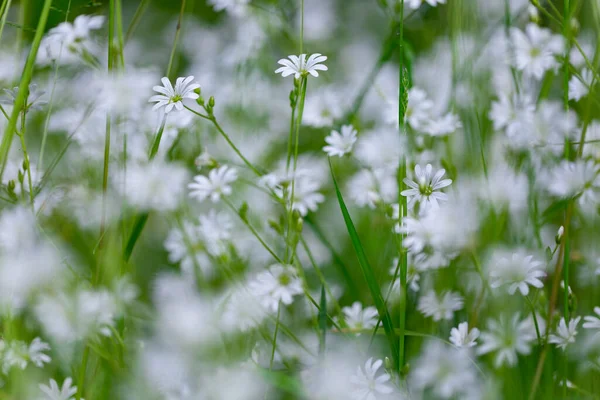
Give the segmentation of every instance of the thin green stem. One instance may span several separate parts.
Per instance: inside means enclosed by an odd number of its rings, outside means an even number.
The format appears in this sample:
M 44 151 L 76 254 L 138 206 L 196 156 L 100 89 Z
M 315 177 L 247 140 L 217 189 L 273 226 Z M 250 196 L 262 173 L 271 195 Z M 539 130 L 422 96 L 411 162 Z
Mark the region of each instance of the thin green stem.
M 280 322 L 281 302 L 279 302 L 274 333 L 273 338 L 273 342 L 272 349 L 269 366 L 269 371 L 271 371 L 272 370 L 274 361 L 278 334 Z
M 3 0 L 2 6 L 0 8 L 0 14 L 1 18 L 0 25 L 0 44 L 4 28 L 10 8 L 12 0 Z
M 304 50 L 303 48 L 304 28 L 304 0 L 301 0 L 301 17 L 300 36 L 300 54 L 303 54 Z
M 122 0 L 116 0 L 115 9 L 117 29 L 117 35 L 119 55 L 120 66 L 123 70 L 125 68 L 124 51 L 124 37 L 123 32 L 122 9 Z
M 19 17 L 19 24 L 21 28 L 18 33 L 15 44 L 16 54 L 20 54 L 23 47 L 23 43 L 25 42 L 26 34 L 27 31 L 24 27 L 26 26 L 29 15 L 30 7 L 30 0 L 20 0 Z
M 184 106 L 187 110 L 200 117 L 207 120 L 211 121 L 215 127 L 221 135 L 226 140 L 229 145 L 234 151 L 242 160 L 247 167 L 255 173 L 259 177 L 263 175 L 241 152 L 233 142 L 217 121 L 215 115 L 209 116 L 205 115 L 196 111 L 189 107 Z
M 1 180 L 7 161 L 10 148 L 15 131 L 19 114 L 24 107 L 28 94 L 28 89 L 33 73 L 36 57 L 45 29 L 51 5 L 53 0 L 45 0 L 37 26 L 34 38 L 21 78 L 18 92 L 8 124 L 6 128 L 0 144 L 0 180 Z
M 398 359 L 398 363 L 397 368 L 399 372 L 404 368 L 405 362 L 405 342 L 406 320 L 408 281 L 407 283 L 408 265 L 408 254 L 404 247 L 403 242 L 406 234 L 402 234 L 399 239 L 400 261 L 400 291 L 401 289 L 399 324 L 400 336 L 399 334 Z M 400 0 L 399 31 L 398 47 L 399 63 L 399 92 L 398 111 L 399 131 L 401 135 L 407 136 L 407 132 L 404 125 L 404 119 L 406 111 L 405 98 L 405 78 L 404 74 L 405 70 L 404 65 L 404 0 Z M 400 195 L 405 185 L 404 181 L 407 175 L 407 160 L 405 155 L 403 155 L 398 170 L 398 194 L 400 217 L 400 223 L 403 222 L 407 214 L 407 197 Z
M 81 400 L 84 392 L 85 384 L 85 379 L 90 349 L 86 342 L 83 354 L 81 365 L 79 371 L 79 376 L 77 384 L 76 400 Z
M 139 5 L 135 12 L 133 17 L 127 30 L 125 34 L 124 43 L 128 43 L 130 39 L 138 25 L 150 2 L 150 0 L 141 0 Z
M 182 22 L 185 10 L 186 0 L 182 0 L 181 7 L 177 24 L 176 29 L 174 40 L 172 47 L 166 76 L 170 79 L 178 43 L 181 31 L 182 26 Z
M 277 262 L 281 264 L 285 264 L 283 260 L 278 256 L 264 240 L 253 226 L 249 222 L 245 216 L 241 214 L 239 210 L 226 198 L 221 198 L 224 202 L 235 214 L 239 216 L 242 221 L 261 244 L 271 255 Z
M 21 117 L 21 130 L 18 135 L 20 139 L 22 149 L 25 161 L 27 165 L 27 174 L 29 193 L 30 206 L 31 206 L 33 212 L 35 212 L 34 205 L 34 194 L 31 175 L 31 168 L 30 159 L 28 154 L 24 137 L 25 135 L 25 130 L 26 112 L 24 111 Z
M 531 310 L 535 328 L 536 334 L 538 341 L 539 346 L 542 347 L 543 345 L 543 341 L 539 328 L 539 326 L 536 312 L 535 307 L 529 296 L 524 296 Z

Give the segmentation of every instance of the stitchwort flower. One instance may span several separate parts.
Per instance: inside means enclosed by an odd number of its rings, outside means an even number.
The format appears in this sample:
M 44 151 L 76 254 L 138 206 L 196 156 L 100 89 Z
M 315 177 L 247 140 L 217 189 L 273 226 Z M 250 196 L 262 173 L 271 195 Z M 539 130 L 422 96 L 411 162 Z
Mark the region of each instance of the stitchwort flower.
M 170 81 L 166 76 L 161 79 L 163 86 L 154 86 L 152 90 L 161 94 L 152 96 L 148 101 L 157 103 L 153 106 L 153 110 L 157 110 L 163 107 L 165 108 L 165 113 L 171 112 L 174 108 L 180 111 L 184 109 L 183 100 L 186 99 L 190 99 L 194 100 L 199 98 L 199 94 L 194 91 L 200 88 L 199 84 L 193 82 L 195 76 L 190 76 L 186 77 L 179 77 L 176 81 L 175 87 L 173 87 Z
M 277 64 L 283 65 L 274 72 L 278 74 L 281 73 L 283 77 L 294 75 L 295 79 L 299 79 L 302 76 L 306 76 L 309 74 L 315 77 L 319 77 L 318 71 L 327 71 L 329 68 L 322 63 L 328 59 L 319 53 L 316 53 L 309 56 L 307 60 L 307 54 L 301 54 L 300 56 L 292 55 L 287 56 L 290 59 L 280 59 Z

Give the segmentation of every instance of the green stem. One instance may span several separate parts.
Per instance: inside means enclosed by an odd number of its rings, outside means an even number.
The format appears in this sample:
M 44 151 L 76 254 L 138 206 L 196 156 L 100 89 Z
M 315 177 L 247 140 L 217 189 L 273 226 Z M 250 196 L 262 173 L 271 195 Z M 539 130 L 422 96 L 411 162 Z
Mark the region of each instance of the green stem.
M 539 328 L 536 311 L 535 312 L 535 307 L 529 296 L 524 296 L 532 312 L 532 315 L 535 327 L 537 337 L 539 346 L 541 347 L 543 346 L 543 342 Z
M 405 362 L 405 342 L 407 298 L 408 284 L 407 280 L 408 266 L 408 254 L 404 247 L 403 242 L 405 238 L 405 234 L 401 234 L 399 246 L 400 254 L 400 277 L 401 295 L 400 304 L 399 327 L 400 333 L 399 337 L 398 356 L 398 363 L 397 368 L 399 372 L 404 368 Z M 404 0 L 400 0 L 399 31 L 398 47 L 399 63 L 399 101 L 398 109 L 399 131 L 401 135 L 407 136 L 407 132 L 404 125 L 404 120 L 406 111 L 405 102 L 404 49 Z M 400 195 L 405 185 L 404 180 L 407 175 L 407 160 L 405 155 L 403 155 L 398 169 L 398 196 L 400 212 L 400 224 L 407 215 L 407 197 Z
M 120 65 L 123 70 L 125 68 L 124 55 L 124 37 L 123 33 L 122 10 L 122 0 L 116 0 L 115 8 L 116 14 L 117 33 L 118 45 Z
M 277 342 L 277 338 L 280 324 L 280 314 L 282 306 L 281 307 L 281 302 L 279 302 L 278 307 L 276 322 L 273 338 L 273 342 L 272 349 L 269 366 L 269 371 L 271 371 L 273 367 L 274 361 Z
M 166 76 L 170 79 L 175 56 L 181 30 L 183 17 L 185 10 L 186 0 L 182 0 L 181 5 L 179 16 L 174 39 L 169 60 L 169 63 L 167 68 L 167 72 Z
M 200 113 L 187 106 L 184 106 L 187 110 L 200 117 L 207 120 L 211 121 L 215 127 L 221 135 L 226 140 L 229 145 L 234 151 L 242 160 L 247 167 L 255 173 L 259 177 L 263 175 L 240 151 L 230 138 L 217 121 L 215 115 L 208 116 Z
M 140 4 L 136 10 L 128 28 L 125 34 L 125 38 L 124 39 L 125 43 L 128 43 L 130 39 L 138 25 L 140 21 L 142 16 L 146 10 L 151 0 L 141 0 Z
M 79 376 L 77 384 L 76 400 L 81 400 L 84 392 L 86 372 L 90 350 L 89 346 L 85 343 L 85 348 L 83 354 L 82 360 L 79 372 Z
M 37 26 L 34 38 L 22 75 L 20 82 L 19 89 L 13 108 L 10 119 L 6 128 L 0 144 L 0 180 L 1 180 L 7 161 L 10 148 L 15 131 L 18 117 L 20 112 L 24 108 L 28 93 L 28 89 L 32 76 L 37 54 L 45 29 L 51 5 L 53 0 L 45 0 Z
M 35 214 L 34 203 L 34 195 L 31 174 L 31 168 L 30 159 L 28 154 L 24 137 L 25 133 L 26 112 L 23 112 L 21 119 L 21 130 L 19 136 L 23 152 L 24 158 L 27 164 L 27 175 L 29 191 L 30 206 Z
M 261 244 L 271 255 L 277 262 L 281 264 L 285 264 L 283 260 L 279 257 L 277 255 L 271 248 L 263 239 L 255 228 L 250 224 L 245 216 L 241 214 L 239 210 L 226 198 L 221 198 L 227 206 L 232 209 L 235 214 L 239 216 L 242 221 Z
M 1 40 L 4 28 L 10 8 L 12 0 L 3 0 L 2 6 L 0 6 L 0 14 L 1 18 L 0 27 L 0 42 L 2 41 Z
M 26 30 L 25 28 L 29 14 L 30 0 L 20 0 L 19 19 L 19 24 L 21 28 L 18 33 L 16 41 L 16 54 L 20 54 L 25 40 L 26 34 Z
M 295 245 L 292 250 L 292 238 L 293 230 L 292 226 L 294 198 L 295 198 L 295 188 L 297 164 L 299 151 L 299 139 L 303 114 L 308 80 L 305 75 L 300 83 L 300 96 L 298 106 L 298 113 L 296 121 L 296 125 L 294 145 L 293 162 L 293 167 L 290 196 L 289 201 L 289 208 L 286 210 L 288 218 L 286 242 L 286 262 L 292 263 L 293 259 L 293 254 L 295 254 Z

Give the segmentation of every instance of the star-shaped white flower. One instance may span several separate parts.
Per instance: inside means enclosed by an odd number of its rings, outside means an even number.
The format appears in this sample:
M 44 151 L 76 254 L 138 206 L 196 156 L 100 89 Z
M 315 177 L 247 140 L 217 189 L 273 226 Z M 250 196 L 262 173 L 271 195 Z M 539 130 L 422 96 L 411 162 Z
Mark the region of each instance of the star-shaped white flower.
M 416 182 L 404 177 L 404 183 L 411 188 L 401 192 L 401 195 L 409 198 L 408 206 L 411 207 L 418 201 L 423 209 L 427 209 L 430 207 L 439 207 L 438 201 L 443 201 L 447 199 L 447 195 L 439 190 L 452 184 L 452 179 L 441 179 L 445 173 L 445 169 L 441 169 L 437 171 L 434 170 L 431 164 L 427 164 L 424 171 L 418 163 L 415 167 Z
M 153 110 L 157 110 L 162 107 L 165 107 L 165 113 L 169 113 L 175 108 L 179 111 L 183 110 L 184 107 L 183 102 L 184 99 L 190 99 L 194 100 L 199 98 L 199 95 L 194 91 L 200 87 L 199 83 L 193 83 L 194 76 L 190 76 L 186 77 L 179 77 L 176 81 L 175 87 L 173 87 L 170 81 L 166 76 L 161 79 L 163 86 L 154 86 L 153 90 L 161 94 L 152 96 L 148 101 L 157 103 L 153 106 Z
M 309 56 L 307 60 L 307 54 L 301 54 L 300 56 L 292 55 L 287 56 L 290 59 L 280 59 L 277 64 L 283 65 L 274 72 L 278 74 L 281 73 L 284 78 L 293 74 L 296 79 L 309 74 L 315 77 L 319 77 L 318 71 L 327 71 L 328 67 L 321 63 L 327 60 L 327 57 L 317 53 L 316 53 Z

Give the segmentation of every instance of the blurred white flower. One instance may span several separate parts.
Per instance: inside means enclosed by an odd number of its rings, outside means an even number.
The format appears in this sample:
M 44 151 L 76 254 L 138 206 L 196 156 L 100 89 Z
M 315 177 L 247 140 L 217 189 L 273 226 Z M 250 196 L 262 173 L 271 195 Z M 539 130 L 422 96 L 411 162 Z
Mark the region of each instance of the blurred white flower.
M 27 366 L 29 357 L 28 354 L 28 349 L 26 343 L 18 340 L 14 340 L 7 343 L 4 352 L 1 359 L 2 363 L 2 371 L 4 374 L 8 374 L 10 369 L 14 367 L 24 370 Z
M 556 196 L 564 198 L 579 196 L 578 201 L 579 205 L 592 204 L 598 203 L 598 196 L 596 192 L 600 189 L 600 168 L 592 161 L 579 160 L 574 162 L 564 161 L 553 169 L 548 181 L 548 189 L 550 193 Z
M 394 128 L 384 127 L 363 133 L 358 140 L 356 146 L 354 153 L 356 157 L 365 167 L 369 167 L 373 169 L 386 169 L 393 170 L 395 174 L 401 159 L 406 150 L 406 147 L 404 135 L 400 135 L 398 129 Z
M 560 55 L 564 50 L 564 42 L 562 36 L 553 34 L 549 29 L 542 28 L 535 24 L 531 23 L 526 26 L 525 32 L 513 27 L 510 32 L 511 38 L 513 42 L 516 68 L 529 76 L 539 80 L 542 79 L 545 72 L 558 66 L 555 56 Z
M 307 92 L 304 108 L 302 124 L 319 128 L 322 127 L 329 127 L 335 124 L 336 121 L 341 119 L 346 111 L 348 100 L 348 89 L 343 87 L 331 86 L 319 87 L 311 90 Z
M 247 8 L 250 0 L 209 0 L 209 2 L 217 12 L 221 11 L 225 11 L 236 17 L 240 17 L 246 14 Z
M 45 394 L 45 400 L 74 400 L 74 396 L 77 392 L 77 386 L 72 386 L 72 378 L 68 377 L 64 381 L 60 389 L 57 383 L 54 379 L 49 379 L 50 386 L 41 384 L 40 383 L 39 387 L 41 391 Z
M 295 180 L 293 194 L 294 197 L 291 203 L 291 208 L 296 211 L 302 216 L 306 216 L 309 211 L 316 211 L 319 204 L 325 201 L 325 196 L 318 192 L 320 186 L 318 181 L 308 177 L 301 177 Z M 293 192 L 290 185 L 285 193 L 291 196 Z M 281 194 L 277 189 L 275 192 Z
M 307 60 L 307 54 L 301 54 L 300 56 L 292 55 L 287 56 L 290 59 L 279 59 L 278 64 L 283 65 L 274 72 L 277 74 L 281 73 L 283 77 L 294 75 L 295 79 L 299 79 L 302 76 L 306 76 L 309 74 L 315 77 L 319 76 L 318 71 L 326 71 L 329 69 L 322 63 L 327 60 L 327 57 L 317 53 L 316 53 L 309 56 Z
M 531 130 L 531 126 L 533 125 L 535 116 L 535 104 L 528 95 L 522 94 L 515 94 L 511 96 L 501 93 L 497 101 L 492 102 L 489 118 L 491 119 L 495 130 L 500 130 L 504 129 L 509 138 L 517 137 Z M 530 138 L 530 134 L 525 137 L 519 139 L 520 144 L 526 139 Z M 524 143 L 529 145 L 529 141 Z
M 91 39 L 90 35 L 92 30 L 99 30 L 103 24 L 106 17 L 100 16 L 78 15 L 72 24 L 68 22 L 64 22 L 49 30 L 47 34 L 42 40 L 36 61 L 41 64 L 49 64 L 56 61 L 65 64 L 70 64 L 93 57 L 96 53 L 97 47 Z
M 188 188 L 190 189 L 190 197 L 194 198 L 201 202 L 208 198 L 214 203 L 218 202 L 222 196 L 227 196 L 231 194 L 232 190 L 230 184 L 236 181 L 238 176 L 236 169 L 225 165 L 218 168 L 213 169 L 209 172 L 208 177 L 200 175 L 195 176 L 193 183 L 188 184 Z
M 265 319 L 267 315 L 256 297 L 247 288 L 241 287 L 233 287 L 230 291 L 225 301 L 223 312 L 221 315 L 221 322 L 223 326 L 227 331 L 236 330 L 247 331 L 254 328 L 258 325 Z
M 148 101 L 157 103 L 153 106 L 153 110 L 157 110 L 165 106 L 165 113 L 169 113 L 175 108 L 179 111 L 184 109 L 183 99 L 190 99 L 194 100 L 199 98 L 199 94 L 194 91 L 201 86 L 198 84 L 193 82 L 195 76 L 190 76 L 186 77 L 179 77 L 176 81 L 175 87 L 173 87 L 170 81 L 166 76 L 161 79 L 163 86 L 154 86 L 152 90 L 161 94 L 152 96 Z
M 518 289 L 523 296 L 529 295 L 529 286 L 533 286 L 537 288 L 543 288 L 543 282 L 539 279 L 546 275 L 542 268 L 544 264 L 540 261 L 535 259 L 533 255 L 529 255 L 523 250 L 517 250 L 510 255 L 503 252 L 499 252 L 492 257 L 490 268 L 491 288 L 497 288 L 503 286 L 508 286 L 507 290 L 510 295 L 514 294 Z
M 248 285 L 250 292 L 257 297 L 263 306 L 268 310 L 276 313 L 280 304 L 287 305 L 293 303 L 293 297 L 303 293 L 302 281 L 297 275 L 293 266 L 289 265 L 275 264 L 270 266 L 268 270 L 259 273 Z
M 439 207 L 438 201 L 443 201 L 447 200 L 448 196 L 439 190 L 452 184 L 452 179 L 442 179 L 445 173 L 445 169 L 434 170 L 431 164 L 427 164 L 424 171 L 418 163 L 415 167 L 416 182 L 404 177 L 404 183 L 411 188 L 401 192 L 402 196 L 409 197 L 408 208 L 413 207 L 417 201 L 424 212 L 431 207 Z
M 439 298 L 435 291 L 432 290 L 422 296 L 417 307 L 420 312 L 426 316 L 432 317 L 434 321 L 439 321 L 443 319 L 448 320 L 452 319 L 455 311 L 462 309 L 464 304 L 463 298 L 459 294 L 449 291 L 441 293 L 441 298 Z
M 39 90 L 37 84 L 29 84 L 29 91 L 23 107 L 26 111 L 37 110 L 41 110 L 48 102 L 40 99 L 46 92 L 42 90 Z M 2 99 L 0 103 L 9 106 L 13 106 L 15 102 L 19 92 L 19 87 L 15 87 L 12 89 L 3 89 L 6 95 L 6 99 Z
M 478 392 L 477 372 L 473 366 L 473 362 L 470 358 L 467 350 L 454 348 L 435 341 L 426 342 L 424 351 L 417 360 L 409 375 L 408 380 L 411 390 L 421 392 L 430 389 L 436 398 L 447 399 L 481 398 Z M 422 398 L 433 398 L 428 396 Z
M 393 172 L 387 169 L 377 169 L 373 171 L 364 169 L 353 176 L 347 184 L 350 198 L 355 202 L 357 206 L 362 207 L 367 206 L 373 209 L 377 207 L 380 203 L 390 203 L 397 200 L 397 180 Z
M 462 127 L 462 123 L 457 115 L 449 112 L 441 117 L 430 119 L 423 129 L 423 132 L 431 136 L 438 137 L 445 136 L 454 132 Z
M 44 342 L 38 337 L 37 337 L 30 343 L 28 351 L 29 355 L 29 360 L 38 367 L 42 368 L 45 363 L 49 363 L 52 359 L 46 354 L 43 352 L 50 350 L 49 344 Z
M 353 303 L 351 307 L 342 307 L 343 318 L 349 329 L 358 330 L 367 330 L 375 327 L 378 321 L 378 313 L 375 307 L 370 306 L 363 309 L 363 305 L 358 301 Z
M 573 100 L 578 101 L 583 97 L 585 97 L 589 92 L 591 86 L 594 81 L 594 77 L 592 72 L 587 68 L 582 70 L 581 75 L 581 79 L 574 75 L 571 78 L 568 85 L 568 92 L 569 100 Z
M 330 135 L 325 138 L 325 141 L 329 144 L 322 149 L 331 157 L 336 156 L 341 157 L 351 152 L 354 145 L 357 139 L 357 132 L 352 125 L 345 125 L 341 127 L 341 133 L 335 130 L 331 131 Z
M 414 10 L 414 9 L 418 9 L 422 4 L 426 2 L 428 4 L 433 7 L 437 6 L 439 4 L 446 4 L 446 0 L 408 0 L 407 3 L 410 8 Z
M 550 334 L 548 338 L 549 343 L 555 344 L 565 352 L 569 343 L 575 343 L 575 338 L 577 334 L 577 327 L 582 317 L 577 317 L 569 320 L 568 326 L 566 323 L 564 316 L 559 322 L 559 324 L 556 329 L 556 334 Z
M 450 342 L 455 346 L 461 348 L 468 348 L 476 346 L 476 341 L 479 337 L 480 333 L 479 329 L 473 327 L 469 332 L 468 322 L 463 322 L 458 325 L 458 328 L 452 328 L 450 334 Z
M 387 372 L 377 375 L 378 371 L 383 364 L 382 360 L 373 361 L 373 358 L 369 358 L 365 363 L 364 368 L 358 366 L 356 370 L 356 374 L 351 377 L 350 380 L 353 385 L 353 390 L 351 393 L 351 398 L 355 400 L 376 400 L 379 395 L 387 395 L 393 393 L 393 387 L 388 383 L 392 377 Z
M 174 210 L 179 204 L 182 199 L 185 189 L 185 183 L 188 179 L 188 171 L 183 167 L 173 163 L 167 163 L 156 160 L 146 164 L 138 164 L 128 165 L 125 176 L 116 182 L 118 189 L 131 205 L 145 210 L 168 211 Z
M 412 87 L 408 93 L 408 102 L 405 113 L 405 118 L 408 123 L 413 129 L 420 130 L 428 124 L 431 120 L 433 115 L 432 111 L 434 104 L 428 97 L 425 91 L 417 87 Z M 394 113 L 398 114 L 397 102 Z M 398 116 L 396 116 L 394 121 L 398 122 Z
M 492 352 L 497 352 L 494 363 L 497 369 L 506 363 L 510 366 L 517 364 L 517 354 L 521 354 L 528 355 L 531 351 L 531 344 L 535 339 L 535 334 L 532 334 L 529 321 L 527 320 L 520 321 L 520 314 L 515 314 L 509 321 L 504 314 L 497 320 L 490 320 L 488 323 L 488 331 L 484 331 L 481 335 L 481 342 L 476 353 L 480 355 Z
M 584 321 L 583 327 L 587 329 L 593 329 L 600 330 L 600 307 L 594 307 L 594 312 L 598 317 L 591 315 L 593 316 L 585 316 L 584 319 L 585 323 Z

